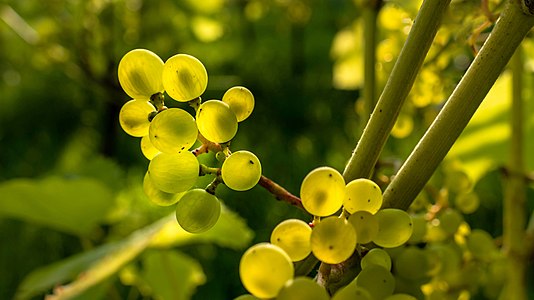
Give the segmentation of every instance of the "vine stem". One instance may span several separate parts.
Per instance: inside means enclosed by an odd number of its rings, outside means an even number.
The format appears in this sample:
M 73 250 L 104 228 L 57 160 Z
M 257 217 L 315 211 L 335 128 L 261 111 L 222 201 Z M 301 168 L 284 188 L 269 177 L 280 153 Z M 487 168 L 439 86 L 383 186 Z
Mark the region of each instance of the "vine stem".
M 262 175 L 258 184 L 274 195 L 276 199 L 297 207 L 305 211 L 300 198 L 287 191 L 286 189 L 279 185 L 275 182 L 263 175 Z
M 521 42 L 534 24 L 534 16 L 525 14 L 517 0 L 510 0 L 504 9 L 492 32 L 484 44 L 465 74 L 432 124 L 403 165 L 398 173 L 384 192 L 384 207 L 393 207 L 403 209 L 407 209 L 422 189 L 461 133 Z

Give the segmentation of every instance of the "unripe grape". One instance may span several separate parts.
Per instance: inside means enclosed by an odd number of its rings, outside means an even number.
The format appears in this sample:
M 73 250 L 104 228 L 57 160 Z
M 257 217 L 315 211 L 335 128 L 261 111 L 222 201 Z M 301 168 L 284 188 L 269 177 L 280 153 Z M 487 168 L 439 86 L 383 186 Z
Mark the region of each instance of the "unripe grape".
M 240 122 L 244 120 L 249 117 L 253 110 L 255 104 L 253 95 L 247 88 L 240 86 L 235 86 L 226 91 L 222 98 L 222 101 L 228 104 L 237 117 L 237 121 Z
M 184 110 L 177 108 L 172 108 L 161 111 L 157 114 L 152 121 L 149 129 L 150 141 L 156 148 L 162 152 L 171 153 L 190 149 L 191 147 L 196 141 L 198 134 L 198 130 L 193 116 Z
M 235 135 L 237 133 L 238 125 L 237 119 L 235 115 L 227 104 L 218 100 L 210 100 L 201 104 L 196 115 L 196 122 L 200 133 L 207 139 L 212 142 L 219 143 L 224 143 L 230 141 Z
M 415 215 L 411 215 L 413 226 L 413 230 L 409 240 L 408 239 L 408 243 L 415 244 L 420 243 L 424 241 L 427 233 L 427 221 L 424 214 L 417 214 Z
M 140 147 L 141 145 L 141 150 L 144 156 L 149 160 L 150 160 L 158 154 L 162 152 L 155 148 L 153 144 L 151 143 L 150 138 L 147 134 L 141 138 Z
M 349 223 L 354 227 L 358 239 L 358 243 L 363 244 L 370 243 L 374 239 L 378 232 L 379 228 L 378 221 L 374 215 L 367 211 L 363 210 L 362 211 L 358 211 L 352 214 L 348 219 Z
M 462 215 L 457 211 L 453 209 L 449 208 L 448 208 L 443 211 L 441 211 L 437 218 L 439 221 L 439 226 L 445 233 L 449 235 L 453 235 L 458 229 L 464 220 Z
M 160 206 L 169 206 L 174 204 L 179 201 L 183 194 L 184 193 L 170 193 L 164 192 L 158 189 L 152 182 L 147 172 L 144 177 L 143 184 L 143 189 L 145 194 L 149 199 L 153 203 Z
M 243 191 L 248 190 L 255 186 L 260 180 L 262 173 L 261 165 L 259 159 L 252 152 L 241 150 L 233 153 L 228 157 L 224 161 L 221 168 L 221 175 L 225 185 L 234 190 L 239 191 Z
M 173 154 L 165 153 L 161 153 L 155 156 L 150 162 L 148 169 L 150 178 L 156 187 L 161 190 L 168 193 L 175 193 L 187 191 L 189 189 L 195 184 L 199 174 L 199 163 L 196 157 L 191 153 L 186 151 Z
M 346 196 L 346 190 L 344 178 L 338 171 L 330 167 L 320 167 L 311 171 L 303 180 L 301 185 L 300 194 L 304 208 L 310 213 L 316 216 L 328 216 L 333 214 L 340 209 L 343 202 Z
M 147 101 L 142 99 L 136 100 L 135 99 L 127 102 L 123 105 L 119 113 L 119 122 L 123 130 L 128 134 L 135 137 L 141 137 L 147 135 L 149 130 L 150 122 L 148 118 L 149 114 L 155 111 L 154 106 Z
M 382 205 L 382 193 L 380 189 L 377 184 L 372 181 L 368 179 L 363 178 L 359 178 L 352 181 L 347 184 L 347 198 L 345 198 L 343 205 L 348 212 L 352 214 L 358 211 L 364 210 L 369 212 L 373 214 L 377 212 Z
M 221 206 L 220 202 L 216 196 L 209 193 L 203 189 L 192 189 L 185 193 L 177 204 L 176 209 L 176 217 L 177 221 L 182 228 L 188 232 L 193 233 L 199 233 L 207 231 L 214 226 L 219 218 L 221 211 Z
M 389 208 L 391 209 L 383 209 L 378 211 L 375 215 L 379 224 L 379 230 L 373 241 L 373 242 L 379 246 L 387 248 L 392 248 L 400 246 L 408 241 L 413 231 L 413 224 L 410 216 L 404 210 Z
M 330 298 L 324 287 L 320 286 L 317 282 L 307 277 L 298 277 L 289 280 L 282 288 L 278 294 L 275 300 L 329 300 Z
M 478 208 L 480 204 L 480 200 L 477 194 L 476 193 L 471 191 L 471 192 L 464 193 L 457 195 L 457 196 L 454 202 L 455 207 L 465 214 L 470 214 L 476 211 Z
M 384 299 L 385 300 L 416 300 L 418 299 L 411 295 L 400 293 L 402 294 L 394 294 Z
M 134 99 L 148 99 L 153 95 L 164 90 L 162 82 L 163 62 L 155 53 L 145 49 L 134 49 L 124 55 L 119 63 L 118 70 L 118 77 L 120 85 L 127 94 Z
M 186 102 L 199 97 L 203 94 L 207 87 L 208 77 L 207 72 L 203 64 L 196 58 L 190 55 L 184 54 L 177 54 L 168 59 L 164 64 L 162 76 L 163 85 L 169 96 L 175 100 L 182 102 Z
M 341 263 L 349 258 L 353 253 L 355 249 L 357 240 L 356 233 L 352 225 L 351 225 L 344 219 L 333 216 L 322 219 L 313 229 L 310 237 L 311 249 L 316 258 L 326 263 L 333 264 Z
M 343 287 L 337 291 L 331 299 L 332 300 L 374 300 L 374 299 L 368 291 L 363 288 L 356 285 L 354 281 Z
M 466 239 L 466 243 L 467 247 L 472 254 L 475 258 L 487 261 L 491 261 L 493 257 L 497 254 L 497 249 L 493 240 L 492 236 L 487 232 L 483 230 L 479 229 L 473 229 Z
M 374 299 L 382 299 L 390 295 L 392 295 L 395 288 L 395 279 L 391 273 L 386 269 L 379 265 L 370 265 L 359 273 L 355 280 L 356 285 L 361 287 L 368 291 Z
M 310 239 L 312 230 L 306 222 L 298 219 L 289 219 L 281 222 L 272 231 L 270 240 L 273 245 L 276 245 L 283 249 L 290 257 L 292 261 L 300 261 L 307 257 L 311 253 Z
M 406 279 L 414 281 L 422 279 L 426 277 L 430 270 L 431 266 L 429 258 L 425 251 L 414 246 L 408 246 L 401 252 L 395 260 L 395 274 Z
M 390 255 L 387 252 L 380 248 L 373 248 L 363 257 L 361 261 L 361 265 L 362 269 L 364 269 L 371 265 L 379 265 L 383 267 L 387 270 L 390 271 L 391 269 L 392 263 Z

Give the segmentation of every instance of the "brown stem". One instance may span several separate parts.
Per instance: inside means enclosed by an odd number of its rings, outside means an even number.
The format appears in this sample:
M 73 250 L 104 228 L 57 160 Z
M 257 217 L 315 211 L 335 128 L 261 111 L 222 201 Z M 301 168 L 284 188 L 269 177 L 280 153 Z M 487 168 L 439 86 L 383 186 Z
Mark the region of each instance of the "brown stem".
M 300 208 L 305 211 L 300 198 L 287 191 L 287 190 L 270 179 L 262 175 L 258 184 L 274 195 L 276 199 L 285 202 L 289 204 Z

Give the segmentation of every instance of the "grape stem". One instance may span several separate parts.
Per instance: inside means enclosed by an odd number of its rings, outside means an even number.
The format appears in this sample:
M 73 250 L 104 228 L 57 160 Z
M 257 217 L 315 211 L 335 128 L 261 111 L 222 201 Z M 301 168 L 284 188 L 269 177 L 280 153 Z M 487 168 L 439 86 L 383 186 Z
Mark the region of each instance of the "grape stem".
M 289 192 L 284 188 L 270 179 L 263 175 L 262 175 L 260 179 L 258 184 L 274 195 L 276 199 L 297 207 L 305 211 L 300 198 L 296 196 Z

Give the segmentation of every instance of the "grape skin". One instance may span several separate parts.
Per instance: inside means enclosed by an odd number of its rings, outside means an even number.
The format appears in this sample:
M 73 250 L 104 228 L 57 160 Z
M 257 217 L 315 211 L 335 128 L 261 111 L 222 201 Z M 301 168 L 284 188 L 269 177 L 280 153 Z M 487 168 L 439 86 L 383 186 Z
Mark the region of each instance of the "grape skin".
M 352 181 L 347 184 L 347 196 L 343 204 L 344 208 L 351 214 L 361 210 L 369 211 L 370 213 L 375 214 L 379 210 L 382 205 L 382 193 L 380 189 L 377 184 L 372 181 L 368 179 L 363 178 L 359 178 Z
M 278 224 L 273 230 L 271 234 L 271 243 L 280 247 L 289 255 L 292 261 L 300 261 L 307 257 L 311 252 L 310 239 L 312 230 L 306 222 L 298 219 L 287 219 Z
M 243 191 L 248 190 L 255 186 L 260 180 L 262 173 L 261 165 L 259 159 L 251 152 L 242 150 L 233 153 L 224 160 L 221 170 L 221 174 L 224 184 L 235 191 Z
M 238 128 L 238 123 L 235 115 L 227 104 L 218 100 L 208 100 L 200 105 L 196 115 L 196 122 L 200 133 L 207 139 L 212 142 L 219 143 L 225 143 L 231 140 L 237 132 Z
M 413 224 L 410 216 L 405 211 L 398 209 L 382 209 L 375 214 L 376 217 L 379 223 L 379 230 L 373 241 L 376 245 L 386 248 L 392 248 L 397 247 L 407 242 L 411 236 L 413 231 Z
M 156 54 L 151 51 L 144 49 L 134 49 L 124 55 L 119 63 L 118 70 L 118 76 L 119 82 L 124 91 L 133 99 L 148 99 L 153 95 L 164 90 L 162 82 L 162 75 L 164 63 Z
M 181 102 L 187 102 L 199 97 L 203 94 L 207 87 L 208 77 L 207 72 L 203 64 L 195 57 L 185 54 L 178 54 L 169 58 L 165 63 L 163 68 L 162 77 L 163 86 L 170 97 L 175 100 Z
M 148 169 L 150 179 L 158 189 L 168 193 L 175 193 L 187 191 L 189 189 L 195 184 L 199 174 L 199 163 L 196 157 L 191 152 L 180 152 L 172 154 L 166 153 L 161 153 L 157 155 L 150 161 Z
M 237 121 L 240 122 L 244 120 L 249 117 L 253 110 L 255 102 L 253 94 L 247 88 L 240 86 L 235 86 L 226 91 L 222 98 L 222 101 L 228 104 L 237 117 Z
M 144 177 L 143 182 L 143 189 L 145 194 L 149 199 L 153 203 L 160 206 L 169 206 L 174 204 L 179 201 L 183 194 L 184 193 L 167 193 L 160 190 L 156 188 L 156 187 L 152 182 L 147 172 Z
M 313 170 L 306 176 L 302 182 L 300 191 L 303 207 L 311 214 L 317 216 L 328 216 L 333 214 L 340 209 L 346 196 L 346 190 L 344 178 L 338 171 L 330 167 L 320 167 Z
M 333 216 L 322 219 L 313 229 L 310 238 L 312 253 L 320 260 L 326 263 L 333 264 L 341 263 L 349 258 L 353 253 L 355 249 L 357 240 L 356 233 L 352 225 L 349 224 L 346 220 Z
M 122 129 L 128 134 L 135 137 L 142 137 L 148 134 L 150 123 L 148 117 L 150 113 L 155 112 L 154 106 L 144 99 L 140 99 L 138 100 L 134 99 L 125 103 L 121 108 L 119 115 L 119 122 Z
M 216 196 L 209 193 L 202 189 L 192 189 L 185 193 L 177 204 L 176 209 L 176 218 L 181 227 L 188 232 L 193 233 L 201 233 L 206 231 L 213 227 L 219 218 L 221 211 L 221 207 L 220 202 Z
M 150 124 L 149 130 L 150 140 L 154 147 L 161 151 L 161 152 L 172 153 L 185 150 L 189 150 L 196 141 L 198 136 L 198 130 L 193 116 L 184 110 L 177 108 L 171 108 L 159 112 L 154 118 Z

